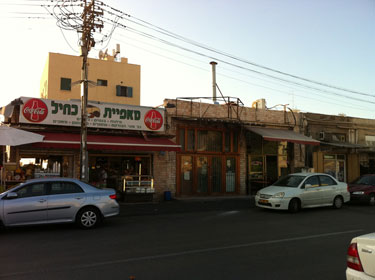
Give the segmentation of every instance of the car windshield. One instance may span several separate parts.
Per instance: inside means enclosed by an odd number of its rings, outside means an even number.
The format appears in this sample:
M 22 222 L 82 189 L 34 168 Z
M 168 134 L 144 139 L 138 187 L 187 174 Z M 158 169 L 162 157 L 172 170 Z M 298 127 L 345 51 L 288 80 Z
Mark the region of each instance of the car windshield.
M 286 187 L 297 188 L 300 184 L 306 177 L 304 176 L 293 175 L 289 175 L 281 178 L 273 184 L 271 185 L 276 186 L 281 186 Z
M 358 178 L 352 183 L 355 184 L 369 185 L 371 184 L 370 177 L 371 176 L 362 176 Z

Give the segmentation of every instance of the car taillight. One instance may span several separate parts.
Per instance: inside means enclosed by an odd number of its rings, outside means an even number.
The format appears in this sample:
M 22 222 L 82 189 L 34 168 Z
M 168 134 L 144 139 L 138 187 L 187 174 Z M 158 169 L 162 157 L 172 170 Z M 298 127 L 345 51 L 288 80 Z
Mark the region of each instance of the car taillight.
M 113 194 L 109 196 L 111 199 L 116 199 L 117 198 L 116 194 Z
M 347 254 L 347 265 L 348 267 L 358 271 L 362 271 L 363 273 L 363 269 L 358 252 L 357 245 L 357 243 L 353 243 L 349 246 Z

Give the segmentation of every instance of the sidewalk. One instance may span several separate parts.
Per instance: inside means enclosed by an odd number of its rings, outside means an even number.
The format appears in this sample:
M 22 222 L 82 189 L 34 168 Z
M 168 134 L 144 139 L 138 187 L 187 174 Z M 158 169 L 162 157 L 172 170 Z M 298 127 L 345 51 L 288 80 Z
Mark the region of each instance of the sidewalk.
M 183 198 L 176 198 L 169 201 L 129 203 L 119 202 L 120 206 L 120 216 L 128 216 L 151 215 L 165 214 L 182 213 L 192 212 L 213 211 L 229 211 L 247 209 L 254 206 L 254 196 L 233 196 L 231 197 L 205 197 Z

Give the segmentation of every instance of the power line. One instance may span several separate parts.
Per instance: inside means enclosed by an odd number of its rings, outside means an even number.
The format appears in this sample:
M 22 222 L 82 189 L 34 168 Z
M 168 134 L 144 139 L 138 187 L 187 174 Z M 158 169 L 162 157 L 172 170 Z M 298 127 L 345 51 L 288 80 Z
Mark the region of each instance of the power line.
M 337 105 L 340 104 L 340 106 L 357 110 L 364 110 L 370 112 L 374 111 L 373 110 L 368 108 L 363 107 L 359 107 L 349 106 L 346 104 L 342 103 L 338 103 L 336 99 L 330 98 L 325 96 L 324 99 L 318 99 L 297 94 L 293 94 L 301 98 L 312 100 L 316 101 L 320 103 L 325 103 Z M 179 60 L 151 51 L 130 43 L 122 41 L 123 40 L 115 39 L 120 42 L 124 43 L 129 46 L 132 46 L 138 50 L 141 50 L 173 61 L 182 64 L 207 72 L 211 72 L 208 69 L 201 67 L 196 66 Z M 244 83 L 254 86 L 263 88 L 279 92 L 283 94 L 290 94 L 290 92 L 285 91 L 250 82 L 227 75 L 219 73 L 216 74 L 219 76 L 221 76 Z M 309 93 L 319 96 L 322 96 L 316 93 Z M 326 99 L 334 101 L 335 102 L 330 102 L 326 100 Z M 203 61 L 199 61 L 197 62 L 201 62 Z
M 212 59 L 225 64 L 261 75 L 281 81 L 289 83 L 306 88 L 312 90 L 318 91 L 342 97 L 353 100 L 369 103 L 375 104 L 375 101 L 371 101 L 358 98 L 341 94 L 336 92 L 321 89 L 311 86 L 297 82 L 288 80 L 268 74 L 252 69 L 232 63 L 197 51 L 190 49 L 165 40 L 155 36 L 135 29 L 122 24 L 118 24 L 119 27 L 134 33 L 145 37 L 150 39 L 155 40 L 174 47 L 208 58 Z M 103 18 L 111 22 L 113 21 L 107 18 Z
M 246 71 L 250 71 L 258 75 L 285 83 L 291 84 L 298 87 L 302 87 L 311 90 L 325 93 L 361 102 L 374 103 L 370 101 L 361 99 L 351 96 L 344 95 L 336 92 L 329 91 L 293 81 L 288 80 L 239 65 L 220 59 L 214 57 L 185 47 L 180 46 L 171 42 L 124 25 L 119 23 L 118 20 L 122 19 L 157 32 L 175 39 L 181 40 L 184 42 L 192 44 L 198 47 L 204 48 L 204 49 L 236 60 L 242 62 L 250 64 L 257 67 L 261 67 L 248 61 L 242 61 L 242 59 L 214 49 L 174 33 L 145 21 L 126 14 L 103 3 L 102 4 L 117 12 L 121 14 L 122 16 L 117 15 L 110 11 L 106 10 L 107 13 L 111 15 L 116 16 L 116 20 L 114 20 L 103 17 L 103 20 L 107 19 L 113 26 L 108 35 L 103 36 L 101 43 L 108 41 L 107 46 L 116 27 L 124 29 L 146 38 L 158 41 L 173 47 L 178 48 L 184 51 L 188 51 L 197 55 L 216 60 L 232 67 L 235 67 Z M 72 1 L 59 1 L 54 5 L 36 5 L 34 6 L 53 7 L 53 9 L 59 9 L 60 14 L 66 16 L 66 11 L 62 10 L 68 7 L 79 7 L 79 4 L 72 4 L 80 1 L 78 0 Z M 351 93 L 374 97 L 373 95 L 365 94 L 358 92 L 353 92 Z M 53 13 L 47 13 L 51 15 L 57 16 L 59 12 L 53 11 Z M 28 0 L 32 2 L 36 2 L 39 0 Z M 280 91 L 280 90 L 269 88 L 270 90 Z M 44 0 L 44 3 L 53 1 Z M 318 84 L 321 86 L 328 86 L 324 84 Z M 334 88 L 340 90 L 347 90 L 340 88 Z M 76 20 L 73 24 L 79 24 Z M 31 5 L 29 4 L 17 4 L 20 5 Z M 265 69 L 270 71 L 276 69 Z M 183 63 L 194 67 L 191 64 Z M 143 23 L 137 23 L 136 21 L 139 21 Z M 64 28 L 63 26 L 59 26 L 60 28 Z M 66 39 L 63 33 L 64 40 Z M 73 13 L 78 15 L 80 13 Z M 134 19 L 136 20 L 131 20 L 130 18 Z
M 141 26 L 146 27 L 145 25 L 148 25 L 152 27 L 151 29 L 162 33 L 163 34 L 196 46 L 227 57 L 232 59 L 243 63 L 248 64 L 279 74 L 311 83 L 326 87 L 332 88 L 334 89 L 369 97 L 375 97 L 375 95 L 373 95 L 345 88 L 305 78 L 297 75 L 291 74 L 256 63 L 250 61 L 219 50 L 213 48 L 202 44 L 195 41 L 162 28 L 148 22 L 132 16 L 110 6 L 103 3 L 103 5 L 109 8 L 118 13 L 122 14 L 127 17 L 121 17 L 125 20 L 129 20 L 129 18 L 133 18 L 145 24 L 140 24 Z M 136 22 L 132 21 L 132 22 L 137 24 Z

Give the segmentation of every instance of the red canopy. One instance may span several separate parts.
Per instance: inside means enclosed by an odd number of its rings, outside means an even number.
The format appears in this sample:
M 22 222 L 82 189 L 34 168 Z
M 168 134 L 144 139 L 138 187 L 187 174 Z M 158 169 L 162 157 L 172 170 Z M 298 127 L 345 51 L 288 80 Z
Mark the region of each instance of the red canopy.
M 144 137 L 99 135 L 87 135 L 87 146 L 89 150 L 131 150 L 154 151 L 180 151 L 181 146 L 176 144 L 168 138 L 162 137 L 152 137 L 145 139 Z M 38 133 L 44 136 L 44 140 L 41 142 L 32 144 L 34 147 L 43 148 L 80 149 L 80 134 L 64 133 L 54 133 L 44 132 L 42 133 Z

